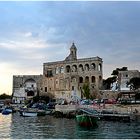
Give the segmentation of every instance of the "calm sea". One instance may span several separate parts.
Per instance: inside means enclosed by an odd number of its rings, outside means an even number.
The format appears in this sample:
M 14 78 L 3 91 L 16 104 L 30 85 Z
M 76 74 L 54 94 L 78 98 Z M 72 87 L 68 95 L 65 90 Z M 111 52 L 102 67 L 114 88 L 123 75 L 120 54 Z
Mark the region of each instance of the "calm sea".
M 103 121 L 99 121 L 99 123 L 98 127 L 90 129 L 84 128 L 79 127 L 76 123 L 75 119 L 57 118 L 52 117 L 54 116 L 48 116 L 28 117 L 23 117 L 18 114 L 19 113 L 13 113 L 15 114 L 5 115 L 0 114 L 0 138 L 3 139 L 140 139 L 140 122 L 135 122 L 127 123 L 119 122 Z

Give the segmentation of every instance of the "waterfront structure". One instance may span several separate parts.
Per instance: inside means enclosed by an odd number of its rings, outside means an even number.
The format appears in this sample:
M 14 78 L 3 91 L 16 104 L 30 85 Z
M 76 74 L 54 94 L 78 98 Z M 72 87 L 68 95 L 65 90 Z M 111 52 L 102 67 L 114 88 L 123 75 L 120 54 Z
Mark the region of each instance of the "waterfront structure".
M 101 89 L 102 83 L 102 76 L 103 78 L 102 69 L 102 62 L 103 64 L 102 58 L 98 57 L 93 57 L 78 59 L 77 56 L 77 49 L 74 42 L 70 48 L 70 54 L 63 61 L 49 62 L 43 64 L 43 69 L 42 86 L 42 90 L 40 93 L 43 95 L 51 94 L 54 95 L 55 98 L 62 98 L 67 100 L 67 101 L 72 99 L 77 100 L 81 98 L 83 98 L 83 85 L 86 83 L 88 83 L 90 89 L 91 97 L 93 94 L 97 94 L 99 93 L 99 89 Z
M 59 98 L 66 99 L 67 101 L 74 100 L 78 100 L 82 98 L 84 98 L 83 93 L 83 84 L 88 83 L 90 90 L 91 96 L 95 96 L 99 93 L 99 89 L 101 89 L 102 83 L 102 76 L 103 78 L 102 69 L 102 62 L 103 64 L 102 58 L 98 57 L 93 57 L 77 59 L 77 49 L 74 42 L 70 48 L 70 54 L 63 61 L 49 62 L 43 64 L 43 75 L 14 75 L 13 78 L 13 90 L 12 99 L 14 103 L 21 103 L 25 101 L 23 100 L 27 100 L 32 98 L 37 95 L 37 93 L 41 96 L 47 96 L 52 97 L 56 99 L 61 99 Z
M 130 88 L 127 84 L 127 82 L 129 82 L 131 78 L 138 77 L 140 77 L 140 72 L 137 70 L 128 70 L 126 71 L 119 71 L 118 78 L 118 85 L 119 91 L 130 91 Z
M 12 100 L 13 103 L 24 103 L 24 101 L 32 98 L 38 94 L 36 93 L 38 93 L 41 86 L 41 81 L 42 75 L 14 75 L 13 78 L 13 85 Z

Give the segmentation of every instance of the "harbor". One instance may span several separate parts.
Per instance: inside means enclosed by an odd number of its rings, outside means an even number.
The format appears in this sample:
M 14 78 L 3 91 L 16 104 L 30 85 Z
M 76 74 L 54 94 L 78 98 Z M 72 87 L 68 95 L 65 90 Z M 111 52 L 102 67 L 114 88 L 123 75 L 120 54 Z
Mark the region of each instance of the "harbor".
M 140 139 L 140 54 L 140 34 L 139 30 L 140 16 L 140 2 L 120 2 L 72 1 L 40 1 L 22 1 L 21 2 L 13 1 L 0 2 L 0 25 L 1 29 L 0 34 L 0 86 L 0 139 L 8 140 L 13 139 L 70 139 Z
M 91 128 L 86 128 L 80 127 L 77 124 L 75 119 L 61 118 L 56 118 L 50 115 L 33 117 L 23 117 L 19 116 L 18 112 L 8 115 L 2 115 L 0 112 L 0 118 L 1 122 L 0 123 L 0 138 L 5 139 L 88 139 L 111 139 L 109 138 L 116 139 L 139 139 L 140 137 L 140 129 L 139 122 L 130 122 L 132 123 L 127 122 L 127 123 L 116 121 L 99 121 L 98 126 L 99 127 Z

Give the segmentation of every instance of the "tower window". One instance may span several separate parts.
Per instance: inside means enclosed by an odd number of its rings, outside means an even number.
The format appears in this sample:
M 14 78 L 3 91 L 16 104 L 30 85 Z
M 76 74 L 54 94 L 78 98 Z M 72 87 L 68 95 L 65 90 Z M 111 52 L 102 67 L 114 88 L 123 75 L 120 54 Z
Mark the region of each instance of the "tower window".
M 45 87 L 45 92 L 47 92 L 47 87 Z
M 72 90 L 74 90 L 74 86 L 72 86 Z

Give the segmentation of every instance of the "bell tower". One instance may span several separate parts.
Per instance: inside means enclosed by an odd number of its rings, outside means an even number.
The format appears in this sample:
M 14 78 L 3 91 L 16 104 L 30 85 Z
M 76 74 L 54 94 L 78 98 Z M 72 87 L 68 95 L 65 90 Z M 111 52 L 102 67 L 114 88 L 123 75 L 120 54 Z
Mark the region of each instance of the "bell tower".
M 77 49 L 73 41 L 71 48 L 70 47 L 70 51 L 71 59 L 74 60 L 78 59 L 77 58 Z

